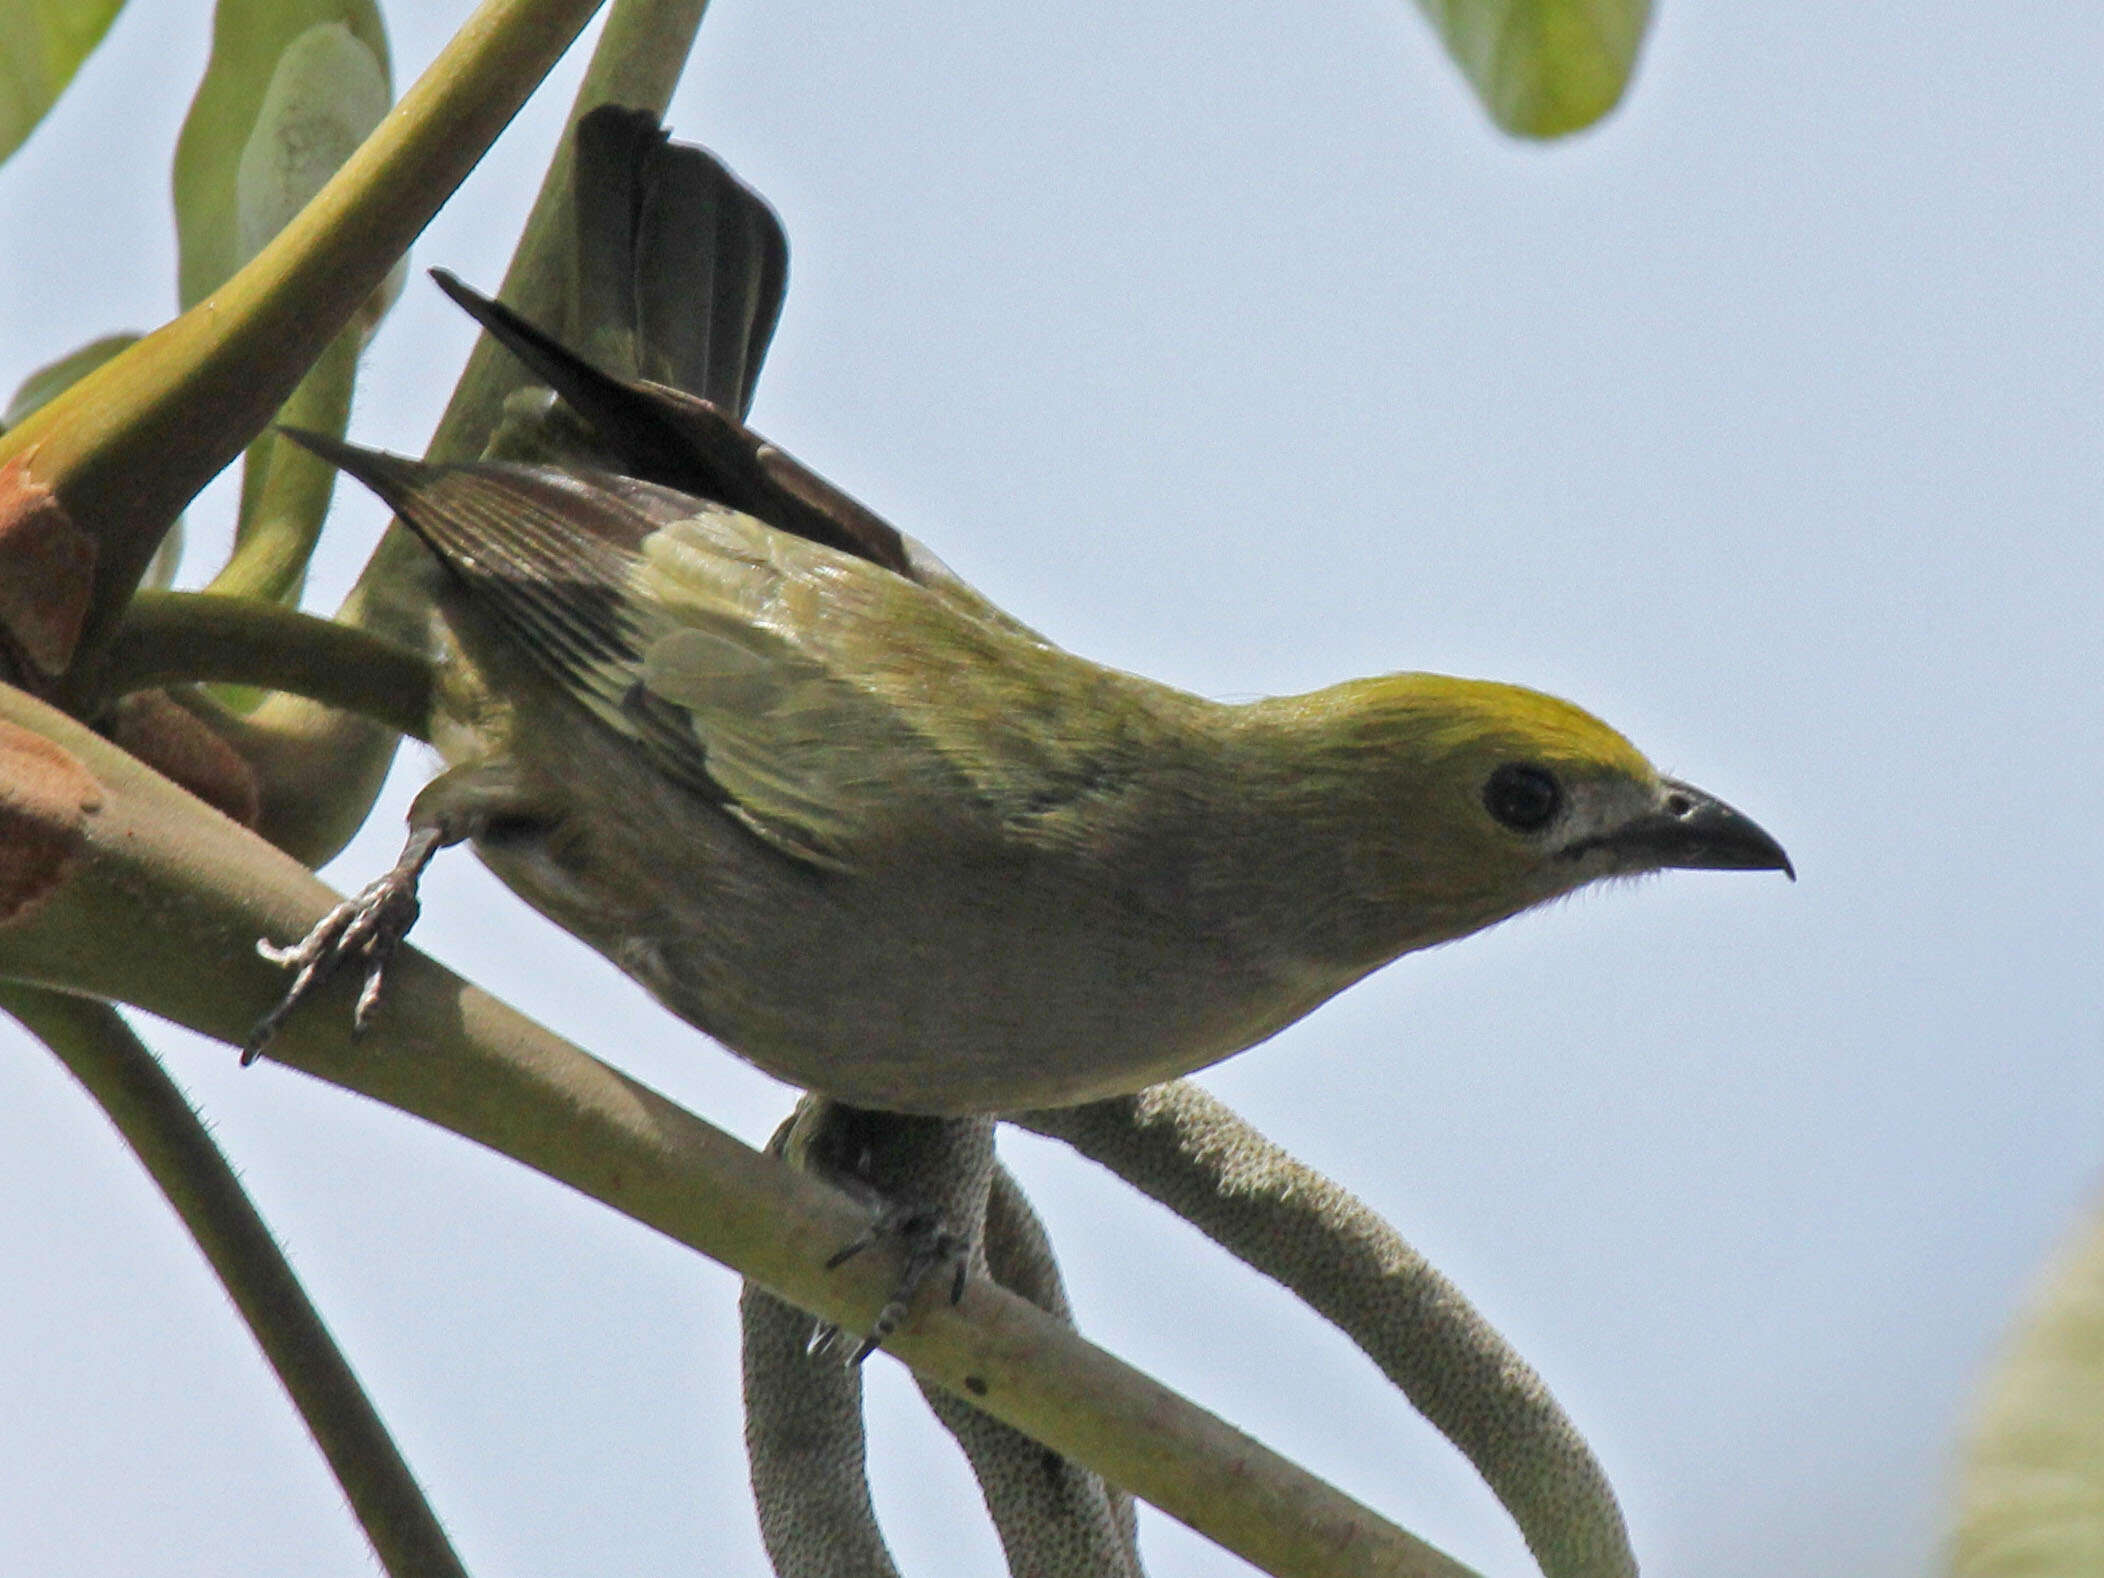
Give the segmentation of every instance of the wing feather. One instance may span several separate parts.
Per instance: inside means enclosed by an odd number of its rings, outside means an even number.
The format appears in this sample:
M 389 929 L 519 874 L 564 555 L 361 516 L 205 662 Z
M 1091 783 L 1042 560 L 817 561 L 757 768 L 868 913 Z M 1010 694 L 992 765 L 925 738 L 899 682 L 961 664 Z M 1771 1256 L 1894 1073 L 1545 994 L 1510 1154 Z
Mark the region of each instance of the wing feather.
M 706 796 L 783 853 L 824 869 L 849 870 L 937 826 L 965 842 L 1074 836 L 1089 807 L 1117 794 L 1146 759 L 1157 687 L 1058 652 L 948 575 L 924 585 L 864 558 L 782 531 L 728 506 L 594 475 L 499 463 L 434 466 L 295 434 L 372 487 L 439 556 L 472 606 L 511 651 L 527 654 L 563 694 L 651 759 L 658 771 Z

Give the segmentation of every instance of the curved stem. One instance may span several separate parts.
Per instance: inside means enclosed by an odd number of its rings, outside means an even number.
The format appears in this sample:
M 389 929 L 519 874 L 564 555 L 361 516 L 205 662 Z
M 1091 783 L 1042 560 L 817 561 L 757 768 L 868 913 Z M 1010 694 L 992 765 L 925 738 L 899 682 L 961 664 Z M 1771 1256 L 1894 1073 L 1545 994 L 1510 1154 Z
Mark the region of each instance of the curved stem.
M 0 1008 L 17 1018 L 53 1051 L 109 1117 L 191 1234 L 229 1293 L 328 1462 L 391 1578 L 467 1578 L 441 1526 L 359 1382 L 231 1168 L 182 1091 L 114 1009 L 107 1004 L 11 983 L 0 983 Z
M 427 738 L 435 668 L 422 654 L 358 629 L 269 602 L 214 593 L 143 592 L 135 598 L 111 644 L 100 674 L 102 699 L 174 683 L 204 681 L 242 684 L 304 696 L 382 723 L 394 731 L 420 739 Z
M 269 429 L 250 446 L 234 552 L 210 583 L 211 592 L 295 604 L 333 495 L 337 470 L 318 456 Z M 276 415 L 278 423 L 340 437 L 347 426 L 363 330 L 355 325 L 333 339 Z
M 1173 1081 L 1127 1097 L 1015 1115 L 1021 1125 L 1061 1139 L 1172 1210 L 1248 1264 L 1284 1285 L 1353 1340 L 1441 1433 L 1469 1458 L 1516 1521 L 1547 1578 L 1636 1578 L 1637 1565 L 1614 1494 L 1597 1459 L 1541 1380 L 1462 1294 L 1363 1202 L 1270 1142 L 1222 1104 L 1188 1081 Z

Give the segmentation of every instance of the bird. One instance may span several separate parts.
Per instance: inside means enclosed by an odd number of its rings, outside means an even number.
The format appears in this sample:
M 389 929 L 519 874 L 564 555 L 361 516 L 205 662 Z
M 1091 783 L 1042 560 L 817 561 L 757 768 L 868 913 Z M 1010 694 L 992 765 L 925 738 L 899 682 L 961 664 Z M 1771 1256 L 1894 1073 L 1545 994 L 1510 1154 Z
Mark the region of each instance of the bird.
M 577 131 L 579 348 L 441 272 L 438 283 L 551 390 L 522 403 L 507 457 L 434 465 L 311 434 L 291 434 L 376 493 L 431 551 L 447 640 L 430 737 L 448 766 L 415 800 L 403 862 L 297 946 L 265 949 L 302 975 L 249 1050 L 346 957 L 367 959 L 360 1018 L 374 1010 L 384 956 L 415 915 L 414 881 L 438 849 L 464 841 L 526 902 L 612 960 L 678 1016 L 775 1077 L 858 1108 L 947 1116 L 1000 1114 L 1126 1095 L 1254 1047 L 1399 956 L 1456 940 L 1596 882 L 1677 868 L 1795 872 L 1780 843 L 1725 801 L 1660 772 L 1620 733 L 1577 705 L 1516 684 L 1408 671 L 1348 680 L 1304 694 L 1217 701 L 1090 661 L 1057 645 L 981 596 L 926 549 L 744 425 L 786 278 L 787 246 L 772 210 L 705 150 L 670 142 L 646 111 L 596 110 Z

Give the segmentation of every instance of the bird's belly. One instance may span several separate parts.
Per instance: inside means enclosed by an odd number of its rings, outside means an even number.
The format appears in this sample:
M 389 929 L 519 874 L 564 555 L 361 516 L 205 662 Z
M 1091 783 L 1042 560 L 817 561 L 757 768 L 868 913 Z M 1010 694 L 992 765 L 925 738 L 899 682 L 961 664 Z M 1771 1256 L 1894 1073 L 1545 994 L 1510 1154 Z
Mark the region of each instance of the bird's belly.
M 774 932 L 767 958 L 748 946 L 697 947 L 685 928 L 667 939 L 656 960 L 635 960 L 634 974 L 672 1008 L 757 1065 L 794 1083 L 864 1107 L 926 1113 L 1007 1112 L 1119 1095 L 1190 1072 L 1261 1040 L 1305 1010 L 1228 964 L 1132 937 L 1091 933 L 1065 919 L 1056 927 L 989 924 L 968 933 L 899 925 L 876 937 L 814 920 Z
M 651 818 L 648 844 L 609 822 L 481 848 L 486 862 L 529 902 L 611 959 L 674 1011 L 752 1063 L 790 1082 L 861 1106 L 921 1113 L 1009 1112 L 1124 1094 L 1210 1064 L 1271 1035 L 1345 983 L 1285 977 L 1105 892 L 1099 872 L 1066 871 L 1055 863 L 947 858 L 924 850 L 885 873 L 846 875 L 813 871 L 785 860 L 712 811 L 676 827 Z M 664 881 L 668 848 L 687 874 L 675 886 Z

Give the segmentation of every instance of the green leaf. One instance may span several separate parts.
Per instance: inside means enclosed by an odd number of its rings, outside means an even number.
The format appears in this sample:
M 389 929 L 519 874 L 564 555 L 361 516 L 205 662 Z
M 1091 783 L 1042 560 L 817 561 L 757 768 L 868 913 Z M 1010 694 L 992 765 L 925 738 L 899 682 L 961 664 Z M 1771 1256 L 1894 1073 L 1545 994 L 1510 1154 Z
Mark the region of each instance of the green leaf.
M 314 25 L 294 39 L 281 56 L 236 169 L 236 228 L 238 261 L 246 262 L 297 214 L 386 114 L 391 97 L 385 64 L 342 23 Z
M 2093 1207 L 2091 1216 L 2056 1253 L 1981 1386 L 1959 1460 L 1954 1508 L 1941 1571 L 1948 1578 L 2092 1578 L 2104 1564 L 2104 1364 L 2104 1212 Z
M 32 372 L 18 388 L 0 417 L 0 431 L 14 426 L 90 372 L 141 339 L 138 333 L 126 332 L 100 338 Z
M 4 160 L 26 139 L 106 33 L 124 0 L 0 0 L 0 160 Z
M 386 36 L 373 0 L 220 0 L 215 16 L 212 54 L 181 133 L 173 172 L 178 229 L 180 302 L 187 309 L 219 286 L 283 224 L 376 123 L 391 99 Z
M 1596 122 L 1618 103 L 1629 82 L 1649 20 L 1651 0 L 1420 0 L 1454 59 L 1497 125 L 1518 136 L 1549 138 L 1580 130 Z

